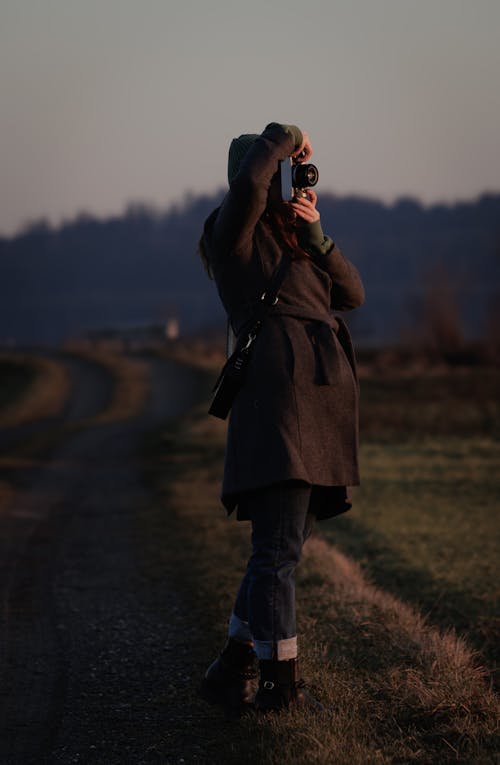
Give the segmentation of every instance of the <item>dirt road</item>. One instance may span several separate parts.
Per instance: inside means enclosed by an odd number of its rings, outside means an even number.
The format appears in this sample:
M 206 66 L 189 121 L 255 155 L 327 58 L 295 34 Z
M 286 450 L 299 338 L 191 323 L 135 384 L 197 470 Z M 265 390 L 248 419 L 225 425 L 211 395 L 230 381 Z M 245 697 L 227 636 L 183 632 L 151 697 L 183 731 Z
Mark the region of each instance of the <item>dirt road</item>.
M 102 411 L 112 395 L 112 381 L 104 369 L 81 360 L 67 360 L 72 382 L 71 395 L 58 429 L 55 420 L 3 434 L 0 443 L 0 480 L 8 490 L 0 515 L 0 591 L 2 596 L 0 618 L 0 762 L 4 765 L 24 765 L 48 763 L 127 763 L 181 761 L 175 751 L 169 760 L 155 758 L 155 737 L 167 724 L 159 704 L 151 704 L 152 699 L 164 697 L 170 681 L 178 687 L 183 681 L 186 642 L 190 629 L 179 597 L 167 581 L 159 582 L 154 592 L 141 573 L 137 537 L 137 514 L 151 499 L 141 477 L 140 448 L 145 434 L 191 407 L 207 388 L 201 374 L 167 360 L 146 360 L 150 392 L 142 409 L 132 419 L 92 425 L 92 417 Z M 42 434 L 45 426 L 53 433 L 42 453 L 30 454 L 30 438 Z M 90 424 L 82 428 L 64 429 L 83 420 Z

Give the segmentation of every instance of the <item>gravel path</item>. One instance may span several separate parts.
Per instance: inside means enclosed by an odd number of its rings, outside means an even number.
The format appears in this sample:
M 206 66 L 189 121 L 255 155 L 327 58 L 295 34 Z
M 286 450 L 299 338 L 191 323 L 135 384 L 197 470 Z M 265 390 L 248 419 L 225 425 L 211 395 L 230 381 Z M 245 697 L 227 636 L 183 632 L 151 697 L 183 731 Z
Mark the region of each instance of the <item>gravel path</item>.
M 5 531 L 0 585 L 2 598 L 1 626 L 0 761 L 4 765 L 24 765 L 50 763 L 174 763 L 200 761 L 197 737 L 179 743 L 174 720 L 189 721 L 190 711 L 179 706 L 178 695 L 189 682 L 189 643 L 196 635 L 178 594 L 166 579 L 153 583 L 145 579 L 141 567 L 137 528 L 138 512 L 152 500 L 143 484 L 137 450 L 143 435 L 171 417 L 178 416 L 199 399 L 202 383 L 197 372 L 167 361 L 150 361 L 151 393 L 146 410 L 130 421 L 88 428 L 73 435 L 52 452 L 44 467 L 24 476 L 25 487 L 17 490 L 0 526 Z M 96 408 L 102 404 L 103 380 L 79 370 L 69 410 L 90 412 L 91 391 L 94 386 Z M 172 748 L 164 748 L 170 734 Z

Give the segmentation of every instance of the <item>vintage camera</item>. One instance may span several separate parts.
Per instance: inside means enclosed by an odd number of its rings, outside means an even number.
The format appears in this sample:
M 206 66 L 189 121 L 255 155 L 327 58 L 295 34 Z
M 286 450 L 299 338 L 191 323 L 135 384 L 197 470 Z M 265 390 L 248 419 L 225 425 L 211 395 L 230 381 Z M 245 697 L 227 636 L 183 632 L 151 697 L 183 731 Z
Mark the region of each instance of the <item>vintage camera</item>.
M 288 202 L 299 196 L 307 196 L 305 189 L 316 185 L 319 178 L 319 171 L 315 165 L 300 162 L 301 154 L 297 157 L 290 157 L 280 162 L 281 190 L 281 194 L 283 201 Z

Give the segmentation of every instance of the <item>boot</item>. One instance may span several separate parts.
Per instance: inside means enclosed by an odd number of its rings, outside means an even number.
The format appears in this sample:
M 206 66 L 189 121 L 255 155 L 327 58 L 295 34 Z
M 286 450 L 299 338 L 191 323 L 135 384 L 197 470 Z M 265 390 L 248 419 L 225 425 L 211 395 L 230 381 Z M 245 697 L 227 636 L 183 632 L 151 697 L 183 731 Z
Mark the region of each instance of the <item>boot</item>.
M 212 704 L 221 704 L 229 711 L 235 713 L 241 713 L 253 707 L 253 700 L 254 694 L 251 681 L 257 679 L 257 674 L 255 666 L 255 654 L 251 645 L 230 637 L 219 655 L 209 667 L 205 674 L 200 689 L 200 694 L 204 700 Z
M 263 712 L 293 707 L 299 707 L 315 712 L 325 711 L 325 707 L 306 690 L 304 680 L 298 678 L 298 659 L 294 658 L 289 660 L 265 660 L 259 661 L 259 668 L 260 672 L 259 687 L 255 699 L 255 707 L 257 711 Z

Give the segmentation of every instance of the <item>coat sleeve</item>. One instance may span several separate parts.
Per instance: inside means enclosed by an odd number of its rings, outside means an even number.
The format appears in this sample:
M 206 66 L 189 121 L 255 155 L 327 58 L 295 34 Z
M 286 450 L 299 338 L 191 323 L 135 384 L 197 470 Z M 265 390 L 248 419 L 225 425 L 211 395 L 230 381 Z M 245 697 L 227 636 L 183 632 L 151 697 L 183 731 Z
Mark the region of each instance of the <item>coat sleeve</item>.
M 214 225 L 213 234 L 217 249 L 222 254 L 250 252 L 248 245 L 252 238 L 256 224 L 266 208 L 269 189 L 273 176 L 278 170 L 280 161 L 291 155 L 302 143 L 302 133 L 296 126 L 270 123 L 252 146 L 243 160 L 236 177 L 233 181 L 220 209 Z
M 351 310 L 356 308 L 363 304 L 365 297 L 364 287 L 359 273 L 355 266 L 345 257 L 331 238 L 323 234 L 321 223 L 317 222 L 298 227 L 298 236 L 300 244 L 309 252 L 315 263 L 328 273 L 332 280 L 331 297 L 332 309 L 340 311 Z
M 334 244 L 332 248 L 322 257 L 322 266 L 328 273 L 332 279 L 331 298 L 331 303 L 333 310 L 343 311 L 355 309 L 363 304 L 365 299 L 365 293 L 363 284 L 359 273 L 355 266 L 346 258 L 343 255 L 339 248 Z

